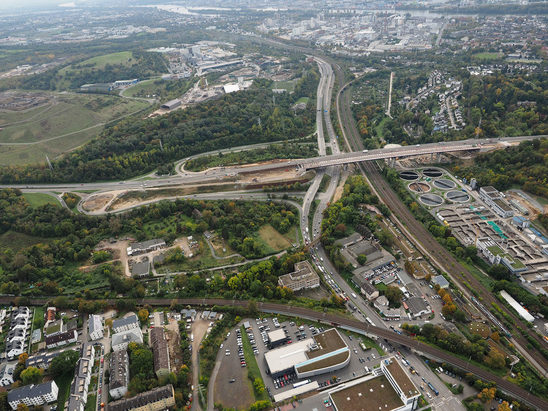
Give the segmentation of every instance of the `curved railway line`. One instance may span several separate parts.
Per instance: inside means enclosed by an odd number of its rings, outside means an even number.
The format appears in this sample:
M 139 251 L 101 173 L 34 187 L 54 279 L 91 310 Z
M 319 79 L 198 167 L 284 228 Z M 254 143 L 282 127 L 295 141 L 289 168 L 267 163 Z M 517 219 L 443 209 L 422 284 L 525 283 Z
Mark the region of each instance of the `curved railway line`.
M 482 303 L 490 307 L 492 303 L 496 304 L 508 315 L 513 319 L 513 324 L 525 331 L 542 346 L 547 345 L 535 332 L 531 333 L 525 323 L 497 300 L 487 288 L 461 265 L 454 256 L 443 247 L 412 214 L 410 210 L 406 207 L 385 179 L 378 169 L 375 162 L 360 163 L 360 168 L 373 186 L 381 200 L 384 201 L 397 218 L 396 220 L 405 226 L 406 230 L 412 233 L 418 241 L 435 259 L 435 264 L 449 275 L 466 296 L 471 294 L 460 278 L 461 273 L 473 289 L 478 291 L 482 298 Z M 362 150 L 364 146 L 356 126 L 354 118 L 350 108 L 350 98 L 351 90 L 348 82 L 340 91 L 338 108 L 341 114 L 341 125 L 348 134 L 348 144 L 355 150 Z M 548 368 L 548 360 L 537 350 L 532 350 L 527 352 L 545 372 Z M 511 338 L 523 348 L 529 346 L 529 341 L 516 331 Z

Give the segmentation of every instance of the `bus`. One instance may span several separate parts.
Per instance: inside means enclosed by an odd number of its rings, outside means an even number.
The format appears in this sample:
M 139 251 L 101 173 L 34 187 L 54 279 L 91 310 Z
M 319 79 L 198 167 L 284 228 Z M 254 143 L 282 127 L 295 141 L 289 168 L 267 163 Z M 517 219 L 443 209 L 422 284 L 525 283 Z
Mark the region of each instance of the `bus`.
M 301 386 L 305 385 L 311 382 L 311 380 L 309 379 L 305 380 L 304 380 L 293 384 L 293 388 L 297 388 Z
M 433 391 L 436 396 L 440 395 L 439 394 L 439 393 L 429 381 L 427 384 L 429 388 Z

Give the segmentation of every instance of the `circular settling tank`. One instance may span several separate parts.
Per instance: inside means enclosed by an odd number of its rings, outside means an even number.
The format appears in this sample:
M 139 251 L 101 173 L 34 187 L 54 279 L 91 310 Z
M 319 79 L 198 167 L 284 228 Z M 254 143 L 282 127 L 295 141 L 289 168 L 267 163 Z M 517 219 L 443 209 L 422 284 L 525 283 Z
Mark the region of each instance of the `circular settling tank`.
M 453 189 L 456 187 L 456 183 L 450 180 L 446 179 L 438 179 L 440 180 L 435 180 L 433 184 L 438 188 L 445 190 Z
M 466 193 L 461 191 L 450 191 L 446 193 L 446 198 L 453 202 L 457 202 L 462 203 L 467 202 L 471 199 L 470 198 L 469 194 Z
M 428 184 L 421 182 L 412 182 L 414 183 L 409 184 L 408 188 L 412 191 L 418 193 L 423 193 L 428 192 L 432 189 L 431 188 Z
M 404 171 L 399 174 L 399 177 L 403 179 L 409 181 L 417 180 L 419 177 L 419 176 L 416 172 L 412 171 Z
M 424 204 L 430 206 L 438 206 L 442 204 L 443 203 L 443 199 L 439 195 L 433 194 L 424 194 L 419 197 L 419 200 Z
M 432 168 L 426 168 L 428 169 L 424 169 L 422 173 L 426 176 L 429 177 L 433 178 L 437 178 L 442 176 L 442 171 L 438 170 L 440 169 Z

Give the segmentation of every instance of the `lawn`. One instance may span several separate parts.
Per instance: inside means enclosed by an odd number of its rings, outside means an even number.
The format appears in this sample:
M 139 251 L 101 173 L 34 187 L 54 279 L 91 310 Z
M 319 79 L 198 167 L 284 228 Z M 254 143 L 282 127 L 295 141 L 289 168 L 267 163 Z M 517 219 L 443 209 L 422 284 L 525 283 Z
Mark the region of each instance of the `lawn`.
M 258 232 L 259 238 L 267 247 L 275 252 L 283 250 L 287 248 L 291 247 L 292 243 L 285 237 L 276 230 L 268 223 L 260 228 Z
M 23 197 L 27 200 L 32 207 L 38 207 L 42 206 L 46 204 L 51 204 L 60 206 L 59 201 L 54 197 L 48 194 L 42 193 L 23 193 Z
M 296 103 L 297 104 L 303 103 L 307 104 L 309 101 L 309 97 L 302 97 L 298 99 Z
M 64 410 L 66 401 L 67 401 L 70 392 L 70 388 L 73 377 L 72 373 L 68 373 L 70 374 L 64 376 L 58 377 L 55 381 L 58 387 L 58 391 L 57 408 L 59 410 Z
M 145 101 L 129 100 L 114 96 L 99 95 L 65 94 L 51 94 L 53 101 L 49 109 L 39 108 L 18 115 L 17 122 L 3 127 L 0 131 L 0 143 L 34 143 L 29 145 L 0 146 L 0 165 L 18 165 L 34 163 L 44 163 L 46 154 L 52 159 L 85 143 L 98 134 L 102 130 L 105 123 L 146 108 L 150 105 Z M 0 124 L 9 124 L 13 119 L 13 113 L 3 112 L 0 116 Z
M 97 403 L 96 405 L 97 400 L 96 395 L 90 394 L 87 398 L 87 402 L 84 411 L 95 411 L 96 409 Z

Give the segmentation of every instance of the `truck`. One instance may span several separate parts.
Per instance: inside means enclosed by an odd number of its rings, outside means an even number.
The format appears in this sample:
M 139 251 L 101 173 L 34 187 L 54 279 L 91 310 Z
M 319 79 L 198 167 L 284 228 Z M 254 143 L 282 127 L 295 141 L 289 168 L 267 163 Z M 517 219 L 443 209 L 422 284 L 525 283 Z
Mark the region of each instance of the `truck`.
M 437 397 L 439 394 L 439 393 L 435 387 L 429 382 L 427 384 L 428 386 Z

